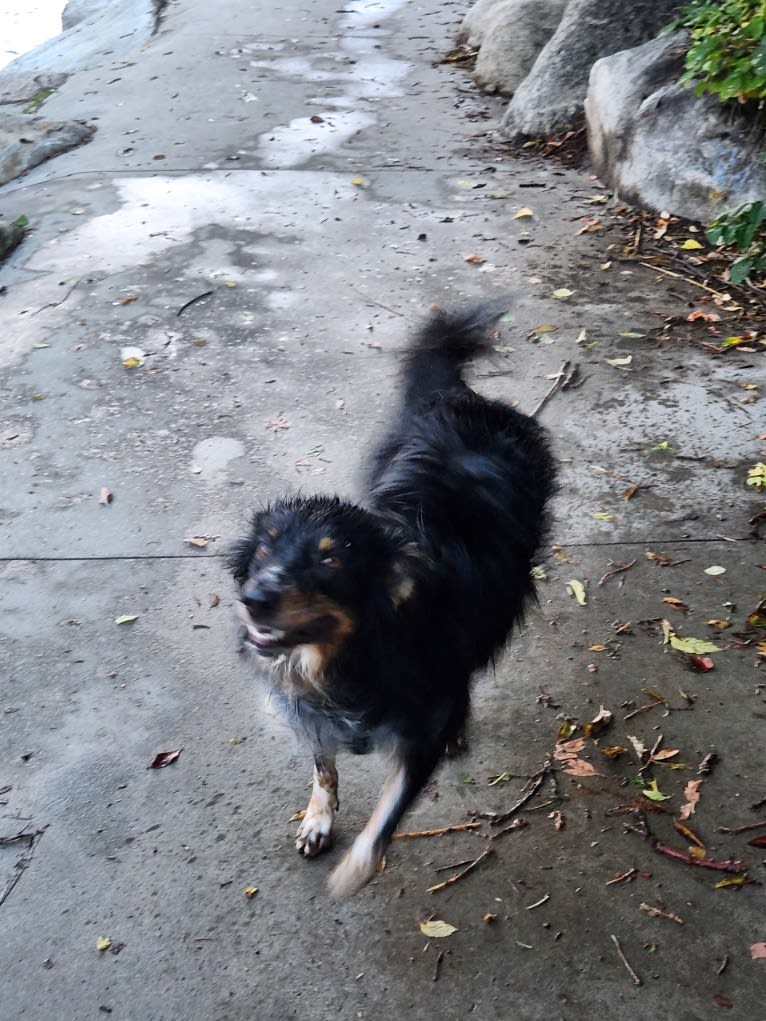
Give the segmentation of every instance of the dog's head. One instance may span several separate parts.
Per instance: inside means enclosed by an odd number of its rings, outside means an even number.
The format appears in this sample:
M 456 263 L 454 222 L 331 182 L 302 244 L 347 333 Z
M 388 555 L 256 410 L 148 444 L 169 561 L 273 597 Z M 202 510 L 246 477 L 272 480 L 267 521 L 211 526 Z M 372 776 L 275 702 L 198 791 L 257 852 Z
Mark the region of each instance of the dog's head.
M 254 516 L 251 534 L 236 547 L 230 562 L 239 590 L 238 613 L 245 626 L 245 641 L 262 656 L 273 657 L 305 646 L 323 650 L 323 659 L 330 658 L 357 629 L 362 615 L 370 613 L 381 594 L 395 606 L 406 586 L 401 572 L 401 544 L 367 511 L 334 498 L 316 497 L 281 501 Z

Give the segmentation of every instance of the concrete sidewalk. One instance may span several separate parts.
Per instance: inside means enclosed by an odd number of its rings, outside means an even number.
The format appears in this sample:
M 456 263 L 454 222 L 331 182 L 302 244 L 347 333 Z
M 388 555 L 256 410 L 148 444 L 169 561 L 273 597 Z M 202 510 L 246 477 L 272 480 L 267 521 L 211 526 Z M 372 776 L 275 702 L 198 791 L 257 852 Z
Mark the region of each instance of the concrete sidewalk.
M 183 0 L 168 7 L 158 32 L 132 59 L 75 74 L 43 107 L 52 119 L 80 118 L 98 127 L 93 140 L 0 189 L 3 222 L 27 215 L 32 233 L 0 271 L 3 370 L 0 445 L 2 576 L 0 791 L 0 1019 L 138 1021 L 464 1017 L 518 1021 L 766 1019 L 766 960 L 751 960 L 751 945 L 766 942 L 764 850 L 746 842 L 766 830 L 720 833 L 766 819 L 764 770 L 766 697 L 752 616 L 764 587 L 764 547 L 746 536 L 760 501 L 744 486 L 748 466 L 763 458 L 762 368 L 755 353 L 711 354 L 697 347 L 651 340 L 666 315 L 687 316 L 703 293 L 605 254 L 605 238 L 579 232 L 602 190 L 586 175 L 511 157 L 486 134 L 501 108 L 475 93 L 465 72 L 439 61 L 451 47 L 465 5 L 376 2 L 212 5 Z M 509 808 L 552 752 L 564 718 L 584 724 L 604 706 L 615 715 L 611 728 L 579 753 L 597 772 L 578 777 L 559 772 L 521 812 L 527 825 L 493 842 L 496 852 L 471 874 L 435 894 L 425 891 L 480 854 L 491 828 L 393 844 L 385 873 L 350 903 L 329 904 L 322 882 L 369 812 L 383 768 L 373 760 L 342 761 L 338 849 L 308 864 L 294 854 L 292 814 L 303 807 L 311 763 L 278 722 L 266 715 L 250 663 L 237 656 L 231 585 L 220 556 L 259 502 L 292 489 L 354 492 L 366 448 L 382 431 L 396 386 L 397 352 L 431 304 L 517 294 L 516 325 L 504 329 L 496 358 L 474 368 L 476 386 L 532 412 L 565 362 L 579 365 L 577 384 L 554 394 L 541 412 L 555 439 L 562 484 L 540 606 L 493 675 L 478 681 L 472 751 L 441 770 L 405 821 L 407 830 L 433 829 Z M 698 867 L 674 825 L 699 762 L 714 748 L 720 756 L 686 825 L 701 837 L 708 861 L 743 860 L 747 873 Z M 715 641 L 714 670 L 695 674 L 668 642 L 666 619 L 677 636 Z M 640 803 L 656 838 L 688 856 L 673 860 L 635 832 Z M 458 932 L 429 943 L 418 924 L 431 916 L 449 921 Z M 631 738 L 672 756 L 642 772 Z M 179 760 L 159 771 L 146 769 L 157 753 L 182 749 Z M 652 776 L 666 802 L 646 798 Z

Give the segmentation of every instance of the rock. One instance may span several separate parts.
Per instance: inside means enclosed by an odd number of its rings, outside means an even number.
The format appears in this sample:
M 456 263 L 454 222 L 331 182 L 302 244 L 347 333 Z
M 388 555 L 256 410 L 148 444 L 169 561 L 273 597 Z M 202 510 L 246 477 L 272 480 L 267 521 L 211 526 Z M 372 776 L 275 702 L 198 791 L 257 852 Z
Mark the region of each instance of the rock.
M 484 40 L 488 21 L 494 9 L 499 6 L 504 6 L 507 0 L 477 0 L 464 17 L 458 37 L 458 43 L 466 45 L 471 48 L 478 48 Z
M 22 173 L 59 154 L 89 141 L 96 129 L 92 126 L 76 122 L 56 122 L 20 113 L 11 107 L 0 107 L 0 186 Z
M 61 18 L 63 30 L 68 30 L 83 21 L 101 13 L 104 8 L 109 4 L 110 0 L 69 0 L 62 12 Z
M 23 227 L 12 225 L 0 225 L 0 263 L 20 244 L 24 237 L 25 232 Z
M 515 92 L 502 121 L 501 132 L 512 140 L 549 135 L 567 127 L 582 114 L 590 69 L 597 59 L 637 45 L 651 38 L 664 26 L 670 23 L 683 5 L 676 0 L 636 0 L 628 6 L 621 0 L 569 0 L 557 29 L 539 55 L 530 73 Z
M 0 71 L 0 102 L 17 90 L 20 78 L 26 80 L 31 76 L 50 73 L 65 74 L 96 67 L 100 64 L 125 59 L 150 37 L 155 28 L 157 15 L 154 0 L 112 0 L 94 14 L 65 31 L 17 58 Z
M 485 33 L 475 66 L 474 77 L 477 84 L 486 91 L 511 95 L 529 73 L 538 55 L 555 30 L 561 19 L 567 0 L 503 0 L 489 11 L 485 24 Z
M 678 33 L 599 60 L 593 67 L 585 105 L 590 153 L 595 171 L 628 202 L 707 223 L 726 208 L 766 198 L 766 168 L 760 158 L 766 144 L 764 136 L 733 104 L 724 106 L 714 95 L 696 97 L 693 88 L 678 85 L 686 42 L 685 33 Z

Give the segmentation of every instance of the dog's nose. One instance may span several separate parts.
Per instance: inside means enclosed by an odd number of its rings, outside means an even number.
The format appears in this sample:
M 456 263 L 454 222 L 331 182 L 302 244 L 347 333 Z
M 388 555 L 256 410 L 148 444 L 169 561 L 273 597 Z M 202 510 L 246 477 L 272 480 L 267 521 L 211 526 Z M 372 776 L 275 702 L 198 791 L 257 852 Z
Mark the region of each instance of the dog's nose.
M 279 602 L 281 592 L 276 586 L 251 585 L 241 594 L 241 601 L 254 617 L 259 617 L 274 610 Z

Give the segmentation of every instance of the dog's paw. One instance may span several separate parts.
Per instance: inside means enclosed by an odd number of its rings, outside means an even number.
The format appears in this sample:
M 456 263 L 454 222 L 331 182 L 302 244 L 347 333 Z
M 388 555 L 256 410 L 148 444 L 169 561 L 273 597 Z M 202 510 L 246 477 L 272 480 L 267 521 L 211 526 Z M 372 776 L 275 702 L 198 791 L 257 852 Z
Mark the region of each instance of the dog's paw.
M 296 835 L 296 850 L 305 857 L 313 857 L 330 848 L 333 842 L 332 830 L 335 812 L 329 803 L 321 805 L 310 803 Z
M 378 871 L 382 860 L 382 853 L 374 848 L 364 837 L 360 835 L 340 863 L 329 876 L 327 883 L 328 894 L 332 900 L 339 900 L 351 896 L 369 882 Z

